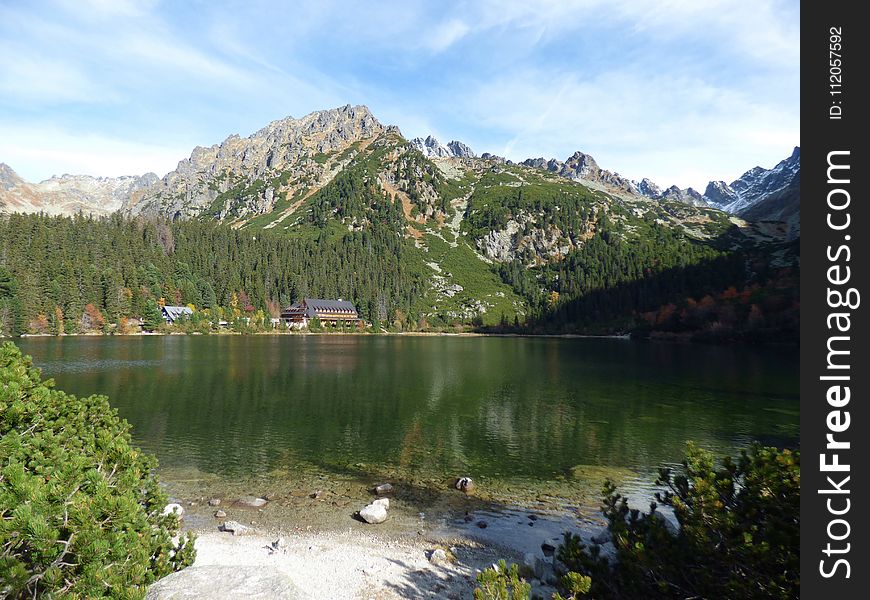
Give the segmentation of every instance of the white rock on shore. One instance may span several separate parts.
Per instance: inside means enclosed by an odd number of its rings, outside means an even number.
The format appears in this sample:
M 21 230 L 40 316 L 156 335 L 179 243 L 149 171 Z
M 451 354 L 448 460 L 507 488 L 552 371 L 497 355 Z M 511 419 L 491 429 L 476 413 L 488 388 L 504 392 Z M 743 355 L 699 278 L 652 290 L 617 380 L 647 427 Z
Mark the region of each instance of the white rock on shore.
M 373 524 L 379 524 L 385 522 L 388 517 L 387 509 L 382 503 L 373 503 L 366 506 L 359 511 L 359 516 L 368 523 Z
M 235 536 L 245 535 L 249 533 L 251 528 L 243 525 L 235 521 L 226 521 L 219 527 L 222 531 L 231 533 Z

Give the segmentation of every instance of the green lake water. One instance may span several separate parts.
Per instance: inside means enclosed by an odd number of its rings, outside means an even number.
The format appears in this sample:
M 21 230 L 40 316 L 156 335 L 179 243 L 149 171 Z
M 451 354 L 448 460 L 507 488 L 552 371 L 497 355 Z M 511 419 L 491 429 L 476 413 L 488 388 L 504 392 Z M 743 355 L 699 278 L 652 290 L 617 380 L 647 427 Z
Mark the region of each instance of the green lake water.
M 597 495 L 601 476 L 614 474 L 643 488 L 653 480 L 657 465 L 679 461 L 688 439 L 717 452 L 733 452 L 755 439 L 774 445 L 798 445 L 798 355 L 796 350 L 647 343 L 616 339 L 288 335 L 282 336 L 194 336 L 30 338 L 19 344 L 61 389 L 80 395 L 102 392 L 132 425 L 135 443 L 158 456 L 164 481 L 194 474 L 222 479 L 293 477 L 296 471 L 370 480 L 412 481 L 421 486 L 468 474 L 503 497 L 527 487 L 563 495 L 594 480 Z

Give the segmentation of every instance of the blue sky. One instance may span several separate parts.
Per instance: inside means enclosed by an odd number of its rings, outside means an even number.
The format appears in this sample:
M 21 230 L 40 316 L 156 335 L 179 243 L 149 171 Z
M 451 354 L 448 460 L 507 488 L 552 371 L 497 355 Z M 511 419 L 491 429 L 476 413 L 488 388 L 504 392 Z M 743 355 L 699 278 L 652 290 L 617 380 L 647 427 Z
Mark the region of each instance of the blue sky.
M 489 151 L 516 160 L 538 156 L 564 158 L 579 149 L 593 155 L 601 166 L 635 179 L 648 176 L 661 185 L 704 186 L 709 179 L 731 180 L 754 165 L 773 166 L 799 144 L 799 2 L 792 0 L 631 0 L 418 2 L 413 0 L 368 2 L 317 0 L 312 2 L 60 0 L 52 2 L 0 0 L 0 158 L 32 182 L 65 172 L 107 175 L 168 172 L 196 146 L 218 143 L 234 132 L 247 136 L 270 121 L 346 104 L 366 104 L 383 123 L 398 125 L 407 137 L 433 134 L 444 142 L 459 138 L 479 153 Z

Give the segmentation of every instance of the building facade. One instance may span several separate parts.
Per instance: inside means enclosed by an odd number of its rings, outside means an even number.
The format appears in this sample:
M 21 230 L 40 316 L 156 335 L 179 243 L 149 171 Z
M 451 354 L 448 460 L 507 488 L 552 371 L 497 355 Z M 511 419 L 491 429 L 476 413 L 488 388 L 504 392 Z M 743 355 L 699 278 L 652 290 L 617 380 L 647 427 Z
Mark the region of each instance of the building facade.
M 281 314 L 281 319 L 288 327 L 303 328 L 308 327 L 312 319 L 317 318 L 321 323 L 335 325 L 339 323 L 354 325 L 359 321 L 358 312 L 352 303 L 343 299 L 333 300 L 309 298 L 304 298 L 284 309 Z

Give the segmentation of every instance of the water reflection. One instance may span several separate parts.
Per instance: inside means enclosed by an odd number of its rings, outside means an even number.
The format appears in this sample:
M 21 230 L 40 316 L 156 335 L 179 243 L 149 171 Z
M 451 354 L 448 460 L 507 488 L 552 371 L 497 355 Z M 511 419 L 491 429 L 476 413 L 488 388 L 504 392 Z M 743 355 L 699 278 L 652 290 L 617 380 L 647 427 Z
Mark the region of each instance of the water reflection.
M 339 336 L 169 337 L 30 339 L 21 345 L 61 388 L 76 394 L 105 393 L 132 424 L 136 441 L 159 458 L 163 467 L 195 469 L 230 476 L 260 473 L 297 461 L 337 470 L 371 464 L 435 477 L 466 473 L 495 478 L 517 477 L 550 480 L 566 476 L 577 465 L 628 468 L 645 474 L 664 462 L 678 461 L 689 438 L 717 451 L 731 451 L 753 439 L 793 444 L 798 438 L 797 353 L 792 351 L 638 343 L 622 340 Z

